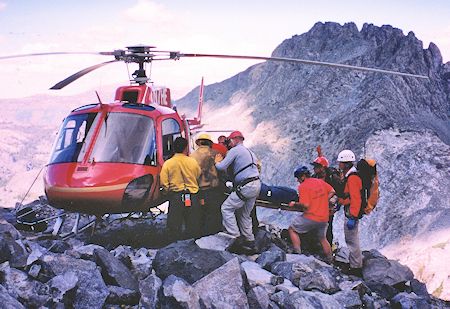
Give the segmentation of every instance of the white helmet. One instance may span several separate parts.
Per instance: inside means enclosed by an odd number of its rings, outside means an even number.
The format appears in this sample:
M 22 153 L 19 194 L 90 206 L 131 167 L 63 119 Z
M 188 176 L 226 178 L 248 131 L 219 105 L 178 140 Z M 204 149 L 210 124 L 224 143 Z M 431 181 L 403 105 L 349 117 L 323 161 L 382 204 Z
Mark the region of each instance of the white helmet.
M 355 154 L 350 150 L 342 150 L 338 155 L 337 161 L 340 162 L 354 162 L 356 161 Z

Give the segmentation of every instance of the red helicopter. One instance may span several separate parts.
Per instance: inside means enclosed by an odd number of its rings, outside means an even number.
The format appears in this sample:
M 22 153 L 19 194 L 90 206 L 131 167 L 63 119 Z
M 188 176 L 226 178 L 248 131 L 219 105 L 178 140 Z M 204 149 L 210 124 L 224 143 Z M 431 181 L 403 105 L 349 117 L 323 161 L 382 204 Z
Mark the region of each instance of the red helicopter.
M 171 51 L 156 51 L 153 46 L 130 46 L 123 50 L 93 53 L 108 56 L 114 56 L 112 60 L 92 66 L 78 72 L 58 83 L 49 89 L 61 89 L 89 72 L 114 62 L 137 63 L 139 68 L 133 73 L 130 85 L 117 88 L 114 103 L 105 104 L 101 101 L 76 108 L 64 119 L 53 146 L 49 163 L 45 168 L 44 179 L 45 191 L 49 204 L 57 208 L 86 214 L 101 215 L 108 213 L 127 213 L 139 211 L 146 211 L 161 204 L 159 185 L 159 174 L 163 164 L 173 153 L 172 145 L 176 137 L 183 136 L 189 140 L 193 132 L 202 127 L 201 118 L 203 83 L 200 88 L 200 97 L 197 117 L 190 119 L 178 114 L 171 102 L 170 90 L 164 87 L 156 88 L 149 81 L 146 71 L 146 65 L 156 60 L 178 60 L 183 57 L 206 57 L 263 60 L 326 66 L 348 69 L 393 74 L 412 77 L 427 78 L 426 76 L 349 65 L 289 58 L 207 54 L 189 54 Z M 0 60 L 21 57 L 60 54 L 78 54 L 71 52 L 50 52 L 0 57 Z

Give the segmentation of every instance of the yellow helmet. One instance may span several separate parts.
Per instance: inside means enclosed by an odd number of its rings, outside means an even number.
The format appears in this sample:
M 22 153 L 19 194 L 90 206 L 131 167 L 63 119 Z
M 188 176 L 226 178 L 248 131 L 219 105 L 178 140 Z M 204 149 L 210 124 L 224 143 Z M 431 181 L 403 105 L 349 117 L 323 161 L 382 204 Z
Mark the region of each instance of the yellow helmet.
M 206 133 L 203 133 L 199 134 L 196 140 L 196 144 L 199 145 L 199 141 L 202 140 L 207 140 L 211 142 L 212 144 L 213 142 L 213 141 L 210 135 Z

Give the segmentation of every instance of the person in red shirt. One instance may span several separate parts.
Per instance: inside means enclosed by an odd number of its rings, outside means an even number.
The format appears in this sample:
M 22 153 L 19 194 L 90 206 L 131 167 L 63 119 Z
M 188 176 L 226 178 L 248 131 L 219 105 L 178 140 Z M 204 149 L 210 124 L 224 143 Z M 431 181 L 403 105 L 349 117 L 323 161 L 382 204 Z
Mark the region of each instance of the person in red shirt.
M 332 262 L 332 253 L 330 244 L 326 238 L 326 234 L 329 218 L 329 201 L 335 194 L 334 189 L 324 181 L 320 179 L 310 177 L 310 172 L 306 166 L 301 166 L 295 170 L 294 175 L 299 183 L 298 191 L 299 193 L 299 202 L 289 202 L 289 207 L 299 207 L 303 209 L 303 213 L 296 217 L 290 226 L 288 230 L 294 249 L 294 252 L 301 253 L 301 240 L 299 234 L 306 233 L 312 231 L 316 234 L 322 247 L 324 253 L 328 261 Z
M 215 151 L 219 152 L 224 158 L 225 156 L 229 149 L 228 149 L 225 136 L 221 135 L 218 139 L 218 143 L 213 143 L 212 145 L 212 149 L 217 150 Z
M 349 249 L 349 269 L 342 272 L 362 277 L 362 253 L 360 247 L 358 226 L 359 226 L 358 218 L 359 218 L 362 200 L 361 196 L 362 184 L 361 178 L 358 175 L 354 163 L 356 160 L 354 153 L 350 150 L 342 150 L 338 156 L 339 168 L 345 176 L 344 198 L 338 198 L 338 203 L 344 206 L 345 214 L 344 234 L 346 243 Z

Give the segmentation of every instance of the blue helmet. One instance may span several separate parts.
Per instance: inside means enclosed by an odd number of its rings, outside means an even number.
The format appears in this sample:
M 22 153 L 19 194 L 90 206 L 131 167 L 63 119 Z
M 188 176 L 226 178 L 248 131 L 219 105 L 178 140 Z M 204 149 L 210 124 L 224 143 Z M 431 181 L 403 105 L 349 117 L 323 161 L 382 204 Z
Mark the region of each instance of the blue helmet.
M 294 176 L 295 178 L 299 178 L 302 175 L 310 175 L 310 172 L 307 166 L 300 166 L 296 168 L 294 172 Z

